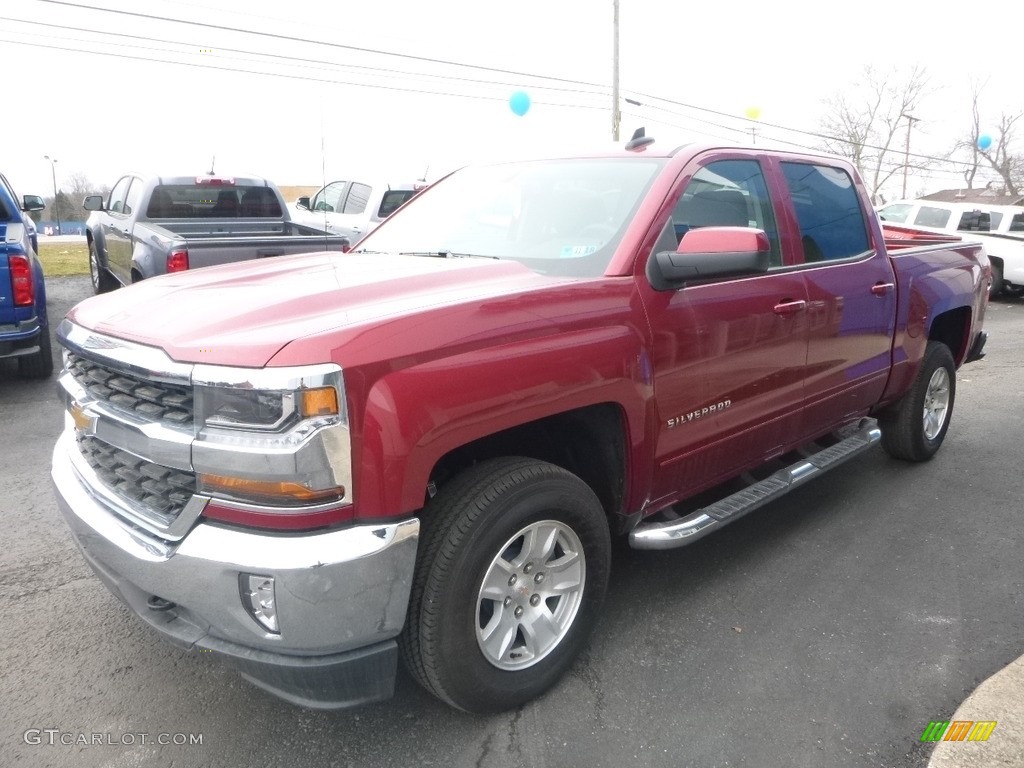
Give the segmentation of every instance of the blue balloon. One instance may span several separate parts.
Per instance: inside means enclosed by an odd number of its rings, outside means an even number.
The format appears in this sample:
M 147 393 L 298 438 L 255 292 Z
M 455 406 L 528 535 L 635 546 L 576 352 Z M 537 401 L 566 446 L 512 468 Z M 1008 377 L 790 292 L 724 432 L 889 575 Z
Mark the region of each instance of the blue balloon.
M 513 113 L 519 116 L 525 115 L 531 106 L 531 100 L 528 94 L 524 91 L 515 91 L 510 97 L 509 105 Z
M 993 143 L 992 137 L 986 134 L 983 134 L 978 137 L 977 144 L 978 148 L 983 151 L 988 149 Z

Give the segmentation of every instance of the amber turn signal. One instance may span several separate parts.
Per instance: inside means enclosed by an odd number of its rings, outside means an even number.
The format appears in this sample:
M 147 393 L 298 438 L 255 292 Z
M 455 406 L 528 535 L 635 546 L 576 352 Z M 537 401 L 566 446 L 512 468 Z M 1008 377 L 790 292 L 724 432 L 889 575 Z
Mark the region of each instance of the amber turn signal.
M 301 390 L 299 394 L 300 400 L 301 416 L 305 418 L 316 416 L 325 416 L 336 415 L 340 412 L 336 388 L 328 386 L 312 389 Z

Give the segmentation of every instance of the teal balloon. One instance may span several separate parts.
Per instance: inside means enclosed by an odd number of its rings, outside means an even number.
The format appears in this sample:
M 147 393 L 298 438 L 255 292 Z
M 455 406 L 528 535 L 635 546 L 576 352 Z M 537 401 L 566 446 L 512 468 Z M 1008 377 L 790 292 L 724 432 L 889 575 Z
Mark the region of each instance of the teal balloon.
M 978 148 L 983 151 L 988 149 L 993 143 L 992 137 L 986 134 L 983 134 L 978 137 L 977 144 Z
M 525 115 L 531 106 L 531 100 L 528 94 L 524 91 L 515 91 L 510 97 L 509 105 L 513 113 L 519 116 Z

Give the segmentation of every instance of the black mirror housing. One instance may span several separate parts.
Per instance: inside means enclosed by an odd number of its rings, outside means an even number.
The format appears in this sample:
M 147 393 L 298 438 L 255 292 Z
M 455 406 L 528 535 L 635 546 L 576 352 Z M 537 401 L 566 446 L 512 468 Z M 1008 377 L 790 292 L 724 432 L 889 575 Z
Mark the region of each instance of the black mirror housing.
M 44 210 L 46 206 L 42 197 L 37 195 L 23 195 L 22 210 L 27 212 L 40 211 Z
M 306 210 L 310 210 L 310 198 L 307 196 L 303 196 L 296 199 L 296 207 Z

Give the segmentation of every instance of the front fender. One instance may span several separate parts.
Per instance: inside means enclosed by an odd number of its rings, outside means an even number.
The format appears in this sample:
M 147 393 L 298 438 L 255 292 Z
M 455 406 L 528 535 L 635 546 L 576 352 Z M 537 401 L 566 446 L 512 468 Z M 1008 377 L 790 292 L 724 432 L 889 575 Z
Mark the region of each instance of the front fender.
M 639 459 L 644 447 L 645 409 L 654 392 L 643 370 L 640 337 L 627 325 L 577 330 L 469 352 L 394 371 L 374 381 L 365 398 L 366 408 L 359 435 L 359 461 L 355 492 L 359 517 L 378 518 L 412 513 L 422 507 L 430 475 L 437 462 L 450 451 L 484 437 L 549 416 L 592 405 L 614 402 L 624 413 L 629 466 L 645 466 Z

